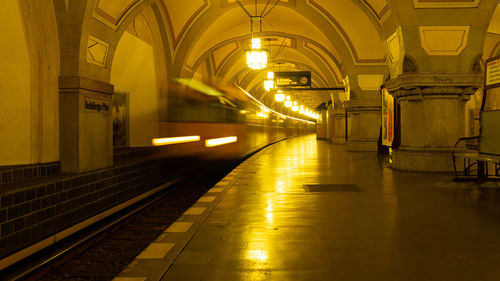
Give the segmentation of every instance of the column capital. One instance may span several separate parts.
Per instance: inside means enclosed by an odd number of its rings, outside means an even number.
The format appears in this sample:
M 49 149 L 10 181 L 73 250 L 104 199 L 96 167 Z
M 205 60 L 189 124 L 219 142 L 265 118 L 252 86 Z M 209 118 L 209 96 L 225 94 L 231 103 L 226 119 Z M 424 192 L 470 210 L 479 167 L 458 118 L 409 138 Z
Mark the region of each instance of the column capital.
M 80 90 L 87 90 L 93 92 L 106 94 L 111 95 L 114 93 L 114 85 L 104 82 L 80 76 L 59 76 L 59 89 L 61 94 L 68 93 L 72 93 L 76 92 Z
M 453 96 L 467 100 L 482 86 L 484 77 L 483 74 L 469 73 L 471 74 L 456 74 L 436 73 L 422 74 L 419 73 L 415 74 L 403 74 L 384 83 L 384 87 L 394 96 L 398 98 L 416 99 L 433 98 L 439 98 L 439 96 Z

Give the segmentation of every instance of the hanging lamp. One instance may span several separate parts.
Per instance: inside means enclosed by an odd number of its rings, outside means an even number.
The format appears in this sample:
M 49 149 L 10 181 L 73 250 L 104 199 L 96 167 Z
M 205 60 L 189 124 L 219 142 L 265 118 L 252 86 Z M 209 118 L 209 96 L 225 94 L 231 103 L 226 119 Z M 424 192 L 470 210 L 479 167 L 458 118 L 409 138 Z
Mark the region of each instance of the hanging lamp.
M 258 70 L 263 69 L 267 67 L 268 54 L 268 50 L 262 48 L 262 16 L 251 16 L 251 48 L 246 51 L 247 60 L 247 64 L 251 69 Z M 256 21 L 258 25 L 258 31 L 254 31 L 254 27 Z

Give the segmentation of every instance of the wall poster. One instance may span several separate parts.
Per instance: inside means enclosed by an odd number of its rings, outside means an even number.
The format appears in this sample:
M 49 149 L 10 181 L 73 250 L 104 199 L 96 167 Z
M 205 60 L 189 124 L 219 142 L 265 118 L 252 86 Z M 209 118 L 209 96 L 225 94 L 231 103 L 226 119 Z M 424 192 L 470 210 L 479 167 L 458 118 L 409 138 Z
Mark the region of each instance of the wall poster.
M 128 126 L 129 128 L 128 120 L 128 108 L 127 103 L 128 95 L 121 93 L 115 93 L 114 92 L 112 102 L 113 126 L 113 145 L 115 148 L 120 147 L 124 147 L 128 146 Z
M 391 146 L 393 141 L 394 135 L 394 99 L 385 88 L 382 91 L 382 144 L 386 146 Z

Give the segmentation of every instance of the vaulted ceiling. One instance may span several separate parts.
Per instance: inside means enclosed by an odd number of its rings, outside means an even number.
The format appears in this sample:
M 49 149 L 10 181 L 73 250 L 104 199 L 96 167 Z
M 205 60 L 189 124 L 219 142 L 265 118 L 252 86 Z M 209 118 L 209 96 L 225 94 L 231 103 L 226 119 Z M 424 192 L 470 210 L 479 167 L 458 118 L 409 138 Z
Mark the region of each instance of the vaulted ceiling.
M 148 26 L 148 16 L 155 15 L 161 19 L 163 33 L 159 32 L 163 38 L 166 52 L 176 76 L 234 82 L 263 99 L 267 96 L 263 88 L 264 71 L 252 71 L 246 67 L 244 51 L 250 46 L 250 19 L 244 8 L 252 15 L 265 15 L 263 19 L 263 34 L 265 47 L 270 46 L 271 66 L 276 70 L 309 70 L 312 74 L 313 85 L 317 87 L 338 86 L 352 69 L 358 67 L 387 67 L 387 51 L 385 41 L 397 26 L 397 22 L 390 17 L 395 13 L 391 8 L 401 4 L 412 8 L 431 8 L 449 5 L 469 7 L 477 7 L 480 1 L 408 0 L 404 1 L 386 0 L 239 0 L 198 0 L 96 0 L 93 16 L 106 25 L 117 30 L 125 19 L 135 10 L 142 9 L 142 19 L 136 16 L 132 23 L 135 27 Z M 485 53 L 498 53 L 500 48 L 500 12 L 497 11 L 490 27 L 485 46 Z M 300 94 L 300 98 L 309 106 L 313 107 L 330 99 L 330 94 L 326 92 Z
M 341 85 L 346 73 L 346 66 L 363 65 L 385 65 L 385 49 L 380 31 L 380 25 L 391 12 L 386 0 L 348 0 L 341 1 L 319 0 L 240 0 L 241 5 L 252 15 L 264 15 L 263 24 L 264 46 L 270 46 L 273 70 L 309 70 L 312 74 L 313 86 L 324 87 Z M 265 76 L 265 71 L 251 71 L 246 66 L 244 52 L 250 45 L 250 17 L 235 0 L 185 0 L 181 1 L 159 0 L 151 1 L 164 19 L 168 47 L 173 63 L 179 70 L 179 76 L 209 77 L 223 81 L 233 81 L 260 96 L 265 94 L 261 83 Z M 130 11 L 145 4 L 146 0 L 96 0 L 94 17 L 109 26 L 117 28 Z M 311 94 L 301 94 L 302 100 L 312 107 L 331 98 L 329 93 L 316 92 Z

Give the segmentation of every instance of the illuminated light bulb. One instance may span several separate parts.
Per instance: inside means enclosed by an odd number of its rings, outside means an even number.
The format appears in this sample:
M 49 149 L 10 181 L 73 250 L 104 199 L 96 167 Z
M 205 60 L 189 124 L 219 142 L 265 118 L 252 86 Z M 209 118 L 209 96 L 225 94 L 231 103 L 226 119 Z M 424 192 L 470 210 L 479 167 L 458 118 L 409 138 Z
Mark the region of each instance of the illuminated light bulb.
M 297 102 L 293 101 L 295 102 L 293 102 L 292 111 L 298 111 L 299 109 L 299 105 L 298 107 Z
M 248 51 L 247 52 L 247 65 L 252 69 L 258 70 L 266 68 L 267 64 L 267 51 L 258 49 L 253 49 Z
M 274 79 L 274 72 L 271 71 L 267 73 L 267 79 L 272 80 Z
M 266 91 L 270 91 L 273 87 L 274 89 L 274 80 L 264 80 L 264 87 Z
M 292 102 L 290 96 L 286 96 L 285 107 L 289 108 L 292 107 Z
M 281 93 L 280 92 L 282 91 L 277 91 L 279 92 L 275 94 L 275 99 L 277 102 L 281 102 L 285 101 L 285 94 Z
M 299 113 L 304 114 L 304 112 L 305 112 L 303 108 L 299 108 Z
M 261 47 L 261 39 L 259 38 L 252 38 L 252 45 L 251 43 L 252 49 L 260 49 Z

